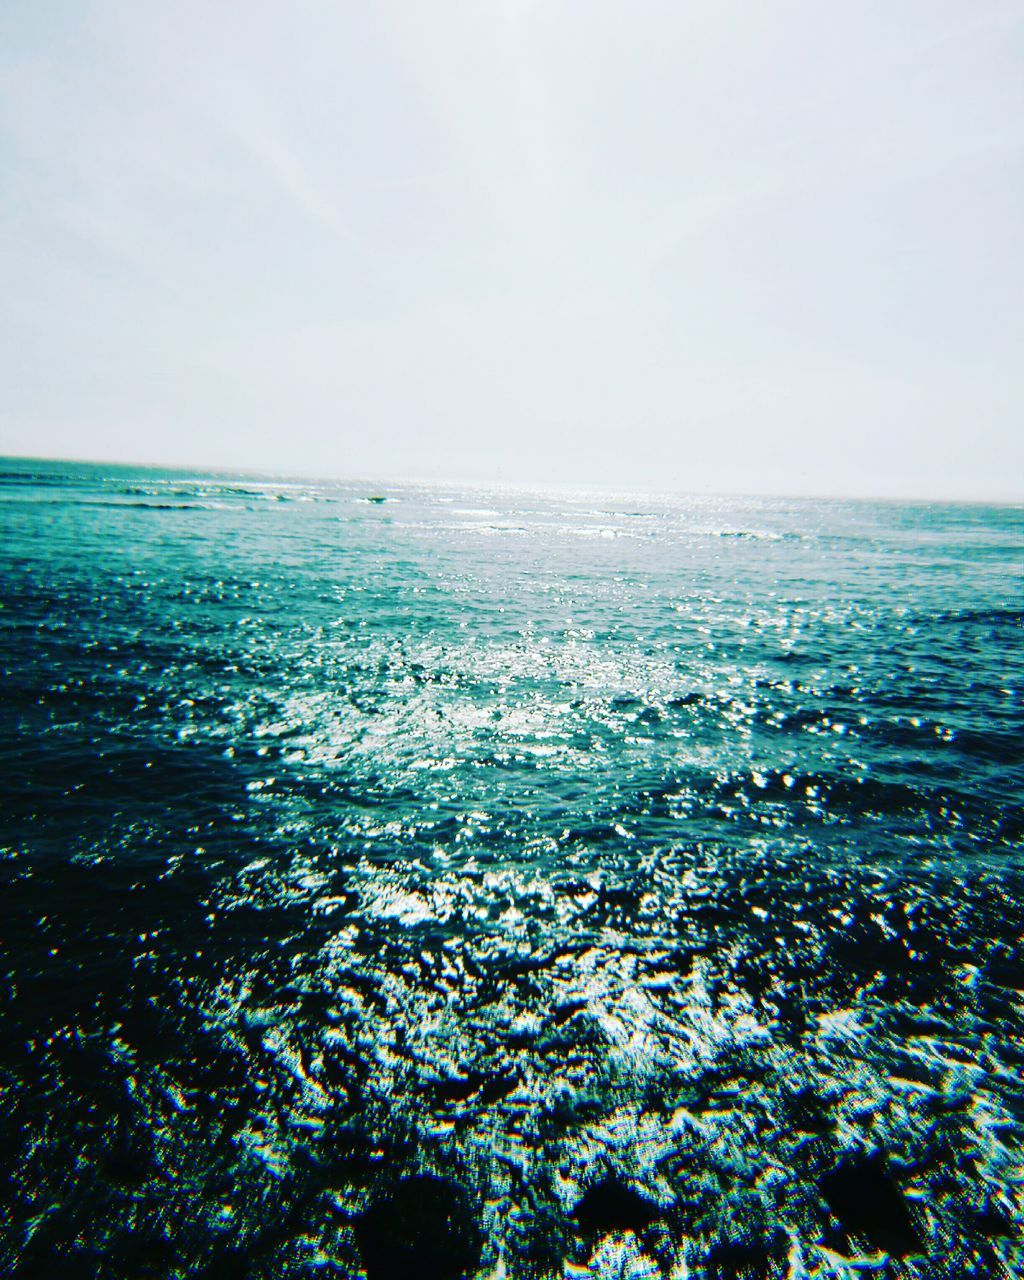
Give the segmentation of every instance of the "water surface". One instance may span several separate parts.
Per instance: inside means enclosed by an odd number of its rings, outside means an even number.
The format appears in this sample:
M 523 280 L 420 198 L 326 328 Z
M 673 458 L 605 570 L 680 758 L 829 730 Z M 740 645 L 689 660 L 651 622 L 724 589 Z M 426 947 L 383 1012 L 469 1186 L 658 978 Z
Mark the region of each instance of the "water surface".
M 0 1198 L 0 1267 L 17 1276 L 122 1277 L 729 1277 L 881 1276 L 944 1280 L 1022 1274 L 1022 925 L 1021 604 L 1022 510 L 1007 507 L 565 494 L 287 481 L 9 460 L 0 465 L 0 875 L 2 882 L 0 1129 L 8 1164 Z

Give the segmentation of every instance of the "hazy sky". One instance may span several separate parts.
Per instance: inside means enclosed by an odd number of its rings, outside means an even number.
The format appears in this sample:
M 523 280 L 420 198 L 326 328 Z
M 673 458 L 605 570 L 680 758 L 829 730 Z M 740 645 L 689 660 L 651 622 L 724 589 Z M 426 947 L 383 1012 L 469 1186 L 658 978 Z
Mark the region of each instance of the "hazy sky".
M 1024 497 L 1024 0 L 632 0 L 365 0 L 271 3 L 176 0 L 2 0 L 0 25 L 0 453 L 176 462 L 350 476 L 447 478 L 692 490 Z

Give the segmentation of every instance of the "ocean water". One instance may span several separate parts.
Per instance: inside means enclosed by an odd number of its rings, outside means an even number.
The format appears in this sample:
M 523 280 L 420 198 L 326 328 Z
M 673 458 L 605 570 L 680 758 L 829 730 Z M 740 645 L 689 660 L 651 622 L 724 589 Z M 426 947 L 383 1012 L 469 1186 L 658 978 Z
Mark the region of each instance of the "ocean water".
M 757 1280 L 768 1277 L 1017 1277 L 1024 1274 L 1024 959 L 1021 584 L 1024 511 L 1008 507 L 609 495 L 307 482 L 7 460 L 0 472 L 0 1272 L 18 1277 L 460 1277 Z

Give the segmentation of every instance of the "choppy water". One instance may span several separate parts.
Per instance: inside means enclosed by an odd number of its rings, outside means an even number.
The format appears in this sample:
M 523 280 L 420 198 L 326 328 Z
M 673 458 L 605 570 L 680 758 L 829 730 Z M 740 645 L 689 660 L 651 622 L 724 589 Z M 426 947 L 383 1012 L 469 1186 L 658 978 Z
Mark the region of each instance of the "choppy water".
M 1024 996 L 1022 992 L 1021 509 L 962 506 L 596 496 L 281 482 L 8 460 L 0 476 L 0 1033 L 0 1271 L 26 1277 L 620 1277 L 627 1278 L 983 1277 L 1024 1275 Z

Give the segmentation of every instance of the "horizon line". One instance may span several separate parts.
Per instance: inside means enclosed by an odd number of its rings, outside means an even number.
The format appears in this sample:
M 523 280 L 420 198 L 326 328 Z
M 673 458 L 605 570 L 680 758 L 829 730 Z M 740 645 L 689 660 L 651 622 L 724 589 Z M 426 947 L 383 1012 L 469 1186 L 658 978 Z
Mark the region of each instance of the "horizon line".
M 374 486 L 472 488 L 533 493 L 573 493 L 606 496 L 686 499 L 773 499 L 786 501 L 883 503 L 917 505 L 1024 507 L 1024 492 L 1015 497 L 912 496 L 893 494 L 764 490 L 670 489 L 640 486 L 608 487 L 600 484 L 576 485 L 568 481 L 521 481 L 490 478 L 362 475 L 345 476 L 324 471 L 304 472 L 258 466 L 250 468 L 227 464 L 145 461 L 104 457 L 69 457 L 53 454 L 23 454 L 2 452 L 0 458 L 3 462 L 81 465 L 233 477 Z

